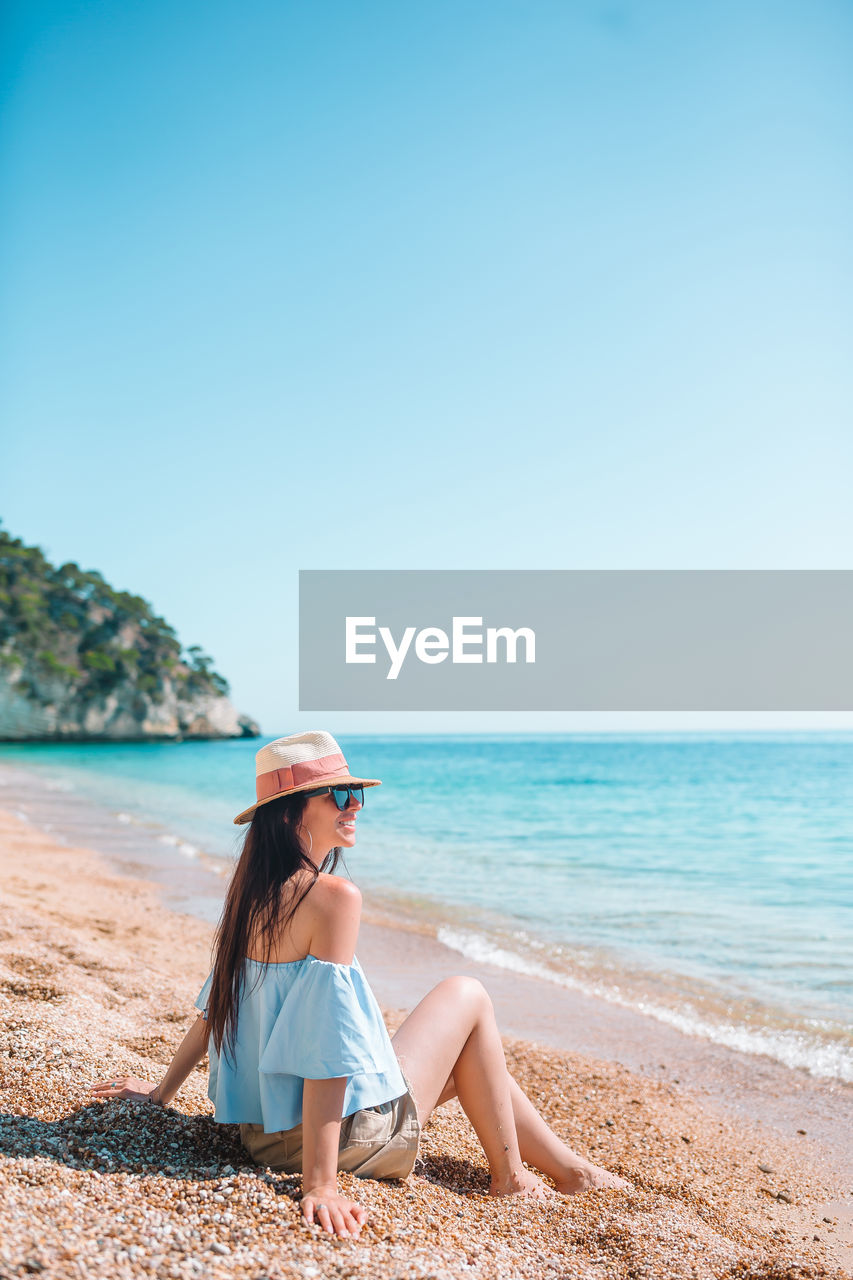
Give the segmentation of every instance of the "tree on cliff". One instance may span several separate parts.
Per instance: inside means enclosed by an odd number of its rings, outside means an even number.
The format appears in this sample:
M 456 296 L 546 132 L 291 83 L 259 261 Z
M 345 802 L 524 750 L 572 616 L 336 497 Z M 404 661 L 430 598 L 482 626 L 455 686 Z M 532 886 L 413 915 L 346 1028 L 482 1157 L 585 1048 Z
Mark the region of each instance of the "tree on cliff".
M 113 589 L 96 570 L 84 570 L 72 561 L 55 568 L 37 546 L 29 546 L 0 528 L 0 678 L 14 685 L 15 693 L 40 704 L 61 688 L 61 702 L 82 708 L 104 703 L 108 696 L 121 694 L 122 701 L 141 724 L 152 707 L 167 700 L 187 706 L 205 697 L 225 699 L 229 691 L 227 681 L 213 669 L 212 660 L 197 644 L 184 651 L 173 628 L 140 596 Z

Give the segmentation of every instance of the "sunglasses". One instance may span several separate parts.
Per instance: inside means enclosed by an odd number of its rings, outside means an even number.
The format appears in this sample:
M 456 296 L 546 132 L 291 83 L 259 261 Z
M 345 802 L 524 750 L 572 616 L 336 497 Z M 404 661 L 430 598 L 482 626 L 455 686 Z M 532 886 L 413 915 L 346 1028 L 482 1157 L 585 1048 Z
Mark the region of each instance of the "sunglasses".
M 313 798 L 331 793 L 338 810 L 343 811 L 350 805 L 352 797 L 360 806 L 364 805 L 364 788 L 360 785 L 343 785 L 330 786 L 324 787 L 302 793 L 307 798 Z

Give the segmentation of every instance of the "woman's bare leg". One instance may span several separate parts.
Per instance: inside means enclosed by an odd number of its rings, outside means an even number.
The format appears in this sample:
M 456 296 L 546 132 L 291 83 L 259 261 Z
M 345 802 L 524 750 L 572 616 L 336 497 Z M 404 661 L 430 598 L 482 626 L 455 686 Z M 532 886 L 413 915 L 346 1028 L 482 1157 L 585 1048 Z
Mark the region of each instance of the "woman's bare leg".
M 549 1127 L 507 1069 L 491 1002 L 482 985 L 473 978 L 446 979 L 424 998 L 402 1025 L 393 1039 L 393 1043 L 416 1097 L 421 1123 L 425 1122 L 434 1107 L 457 1095 L 481 1140 L 492 1170 L 493 1166 L 486 1144 L 459 1088 L 459 1065 L 444 1073 L 449 1044 L 458 1033 L 457 1021 L 472 1004 L 494 1033 L 489 1038 L 493 1050 L 489 1058 L 489 1067 L 499 1077 L 502 1069 L 512 1114 L 515 1142 L 520 1159 L 544 1172 L 553 1179 L 558 1190 L 566 1194 L 607 1186 L 626 1187 L 630 1185 L 571 1150 Z M 492 1082 L 491 1094 L 500 1094 L 503 1087 L 499 1079 Z M 473 1083 L 483 1097 L 482 1074 Z M 479 993 L 457 985 L 474 983 Z M 507 1142 L 507 1154 L 511 1154 L 514 1145 Z
M 606 1187 L 631 1187 L 629 1182 L 594 1164 L 567 1146 L 550 1128 L 512 1075 L 508 1072 L 510 1091 L 520 1153 L 523 1160 L 552 1178 L 558 1191 L 567 1194 Z M 455 1082 L 451 1076 L 435 1106 L 456 1097 Z
M 490 1191 L 491 1195 L 524 1194 L 545 1198 L 550 1192 L 548 1187 L 524 1167 L 518 1145 L 508 1072 L 489 994 L 477 979 L 456 976 L 439 983 L 418 1005 L 393 1037 L 395 1051 L 414 1093 L 420 1121 L 424 1125 L 452 1074 L 455 1091 L 481 1142 L 491 1171 Z

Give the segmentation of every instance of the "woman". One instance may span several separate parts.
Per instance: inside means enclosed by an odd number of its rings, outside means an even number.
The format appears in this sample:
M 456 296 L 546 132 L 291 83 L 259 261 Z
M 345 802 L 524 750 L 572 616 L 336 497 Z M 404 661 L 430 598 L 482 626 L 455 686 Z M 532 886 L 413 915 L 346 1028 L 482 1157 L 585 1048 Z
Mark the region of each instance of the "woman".
M 93 1096 L 170 1104 L 184 1080 L 210 1050 L 210 1093 L 218 1123 L 239 1123 L 243 1143 L 256 1163 L 303 1175 L 301 1208 L 305 1219 L 341 1236 L 358 1235 L 366 1215 L 361 1205 L 338 1192 L 336 1172 L 346 1170 L 366 1177 L 405 1178 L 415 1163 L 420 1132 L 434 1108 L 457 1096 L 481 1141 L 490 1169 L 490 1194 L 546 1197 L 554 1194 L 523 1162 L 547 1174 L 562 1193 L 631 1185 L 576 1155 L 550 1130 L 507 1069 L 492 1003 L 480 981 L 463 975 L 443 980 L 421 1001 L 390 1040 L 375 999 L 355 956 L 362 897 L 353 882 L 333 875 L 342 849 L 355 846 L 357 817 L 367 789 L 380 781 L 353 777 L 336 741 L 327 733 L 308 732 L 278 739 L 256 754 L 256 802 L 234 820 L 251 824 L 231 880 L 215 940 L 213 968 L 195 1004 L 203 1011 L 183 1041 L 159 1086 L 129 1078 L 94 1085 Z

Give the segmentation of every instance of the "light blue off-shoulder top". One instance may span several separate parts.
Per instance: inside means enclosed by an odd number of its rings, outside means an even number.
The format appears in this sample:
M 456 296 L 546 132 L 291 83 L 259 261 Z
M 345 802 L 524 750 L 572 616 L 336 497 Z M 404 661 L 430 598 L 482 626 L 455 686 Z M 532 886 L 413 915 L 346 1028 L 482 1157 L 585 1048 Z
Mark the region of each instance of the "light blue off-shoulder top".
M 376 1000 L 356 956 L 351 965 L 328 962 L 309 955 L 299 961 L 266 965 L 252 959 L 245 962 L 238 1009 L 237 1034 L 232 1052 L 224 1042 L 221 1056 L 209 1041 L 209 1097 L 214 1104 L 216 1122 L 262 1124 L 266 1133 L 290 1129 L 302 1122 L 303 1080 L 347 1077 L 342 1116 L 392 1100 L 405 1093 L 407 1087 Z M 194 1004 L 206 1015 L 212 972 Z

